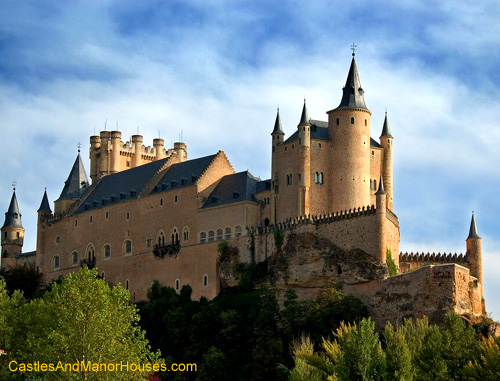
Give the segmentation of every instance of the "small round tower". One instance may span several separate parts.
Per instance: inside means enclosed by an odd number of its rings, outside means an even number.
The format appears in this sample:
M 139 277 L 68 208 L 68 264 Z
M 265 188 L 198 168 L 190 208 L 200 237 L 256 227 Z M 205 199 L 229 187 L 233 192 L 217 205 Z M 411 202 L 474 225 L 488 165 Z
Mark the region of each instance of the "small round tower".
M 469 234 L 466 240 L 466 244 L 467 254 L 469 260 L 470 268 L 470 274 L 477 279 L 481 286 L 481 296 L 483 304 L 483 310 L 484 308 L 484 288 L 483 277 L 482 254 L 481 237 L 478 235 L 477 230 L 474 213 L 473 212 L 470 225 Z
M 384 179 L 385 188 L 387 193 L 387 207 L 392 211 L 394 210 L 393 193 L 393 137 L 390 130 L 387 116 L 387 112 L 386 112 L 381 136 L 380 137 L 381 146 L 383 147 L 383 154 L 382 171 Z
M 183 162 L 187 160 L 187 147 L 185 143 L 181 142 L 175 142 L 174 145 L 174 150 L 176 153 L 180 161 Z
M 159 138 L 155 138 L 153 141 L 153 145 L 155 150 L 155 160 L 159 160 L 163 158 L 165 156 L 164 151 L 164 139 Z
M 25 229 L 23 227 L 15 190 L 15 186 L 14 188 L 10 204 L 8 210 L 5 214 L 5 220 L 1 230 L 1 260 L 0 264 L 2 268 L 10 269 L 16 266 L 16 256 L 21 254 L 23 245 Z
M 271 200 L 271 219 L 273 224 L 277 223 L 276 218 L 276 198 L 279 191 L 278 182 L 279 155 L 278 151 L 279 149 L 279 145 L 283 143 L 285 135 L 283 131 L 282 126 L 279 110 L 278 108 L 275 122 L 273 130 L 271 134 L 272 138 L 272 156 L 271 179 L 271 191 L 272 195 Z
M 131 167 L 136 167 L 142 164 L 142 154 L 143 136 L 141 135 L 132 135 L 132 143 L 134 151 L 133 153 Z
M 299 158 L 298 165 L 299 171 L 297 180 L 298 182 L 298 215 L 309 215 L 310 211 L 310 187 L 311 167 L 310 148 L 311 134 L 310 130 L 311 126 L 305 100 L 304 98 L 304 103 L 300 121 L 298 125 L 299 145 Z
M 331 162 L 334 164 L 331 169 L 330 178 L 331 191 L 330 210 L 337 211 L 369 205 L 370 201 L 370 124 L 371 112 L 367 109 L 364 98 L 364 92 L 361 85 L 353 52 L 353 57 L 340 104 L 337 108 L 328 112 L 329 137 L 331 144 Z
M 90 176 L 93 184 L 96 180 L 97 181 L 99 170 L 98 159 L 97 155 L 100 149 L 101 145 L 101 140 L 100 136 L 95 136 L 95 135 L 90 137 L 90 150 L 89 154 L 90 158 Z
M 121 171 L 120 160 L 120 153 L 122 133 L 119 131 L 111 131 L 111 151 L 110 156 L 111 154 L 110 167 L 110 173 L 116 173 Z

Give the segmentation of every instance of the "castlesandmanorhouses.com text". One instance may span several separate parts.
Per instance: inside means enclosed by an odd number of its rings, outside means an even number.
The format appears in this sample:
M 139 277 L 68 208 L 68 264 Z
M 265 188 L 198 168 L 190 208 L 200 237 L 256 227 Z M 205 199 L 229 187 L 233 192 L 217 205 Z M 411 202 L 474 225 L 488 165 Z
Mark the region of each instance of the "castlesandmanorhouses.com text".
M 30 363 L 19 363 L 16 361 L 12 361 L 8 363 L 10 372 L 54 372 L 58 371 L 75 372 L 126 372 L 130 371 L 134 372 L 138 371 L 143 372 L 160 372 L 171 371 L 175 372 L 180 371 L 197 371 L 197 365 L 194 363 L 183 364 L 185 363 L 178 364 L 174 363 L 170 365 L 170 367 L 165 364 L 150 364 L 152 363 L 140 364 L 127 362 L 111 363 L 97 363 L 89 361 L 85 362 L 83 361 L 72 363 L 63 363 L 60 361 L 57 363 L 42 363 L 38 362 Z

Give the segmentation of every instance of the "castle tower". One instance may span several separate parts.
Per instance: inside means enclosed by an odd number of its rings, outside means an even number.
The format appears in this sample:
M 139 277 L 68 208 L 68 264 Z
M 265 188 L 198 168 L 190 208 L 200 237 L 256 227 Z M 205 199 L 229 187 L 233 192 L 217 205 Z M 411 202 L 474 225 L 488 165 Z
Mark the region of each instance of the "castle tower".
M 108 175 L 110 173 L 111 165 L 111 145 L 112 147 L 111 138 L 111 131 L 101 131 L 100 133 L 101 147 L 99 151 L 100 155 L 98 158 L 98 165 L 97 163 L 98 170 L 97 174 L 98 178 L 102 176 Z
M 131 167 L 134 168 L 142 164 L 142 150 L 143 136 L 141 135 L 132 135 L 133 154 Z
M 391 211 L 394 210 L 393 197 L 393 137 L 391 134 L 390 130 L 387 116 L 387 112 L 386 112 L 381 136 L 380 137 L 381 146 L 383 147 L 383 156 L 382 171 L 384 179 L 385 188 L 387 193 L 387 206 Z
M 93 184 L 97 181 L 99 174 L 99 163 L 98 163 L 100 156 L 99 152 L 101 145 L 101 136 L 90 136 L 90 147 L 89 151 L 90 165 L 90 176 Z
M 484 307 L 484 287 L 483 280 L 482 259 L 482 255 L 481 238 L 478 234 L 475 220 L 474 213 L 472 215 L 470 227 L 469 234 L 466 240 L 466 244 L 467 254 L 469 258 L 470 268 L 470 274 L 478 279 L 478 282 L 482 285 L 481 294 Z
M 306 105 L 306 101 L 304 98 L 304 103 L 300 121 L 298 125 L 299 145 L 298 180 L 298 215 L 310 215 L 310 201 L 309 197 L 310 185 L 310 139 L 310 120 Z
M 121 171 L 120 162 L 120 150 L 122 133 L 119 131 L 111 131 L 111 141 L 110 164 L 110 173 L 116 173 Z
M 164 151 L 164 139 L 159 138 L 155 138 L 153 141 L 153 145 L 155 150 L 155 160 L 159 160 L 163 158 L 164 156 L 163 149 Z
M 16 194 L 14 189 L 10 204 L 8 210 L 5 214 L 5 220 L 1 230 L 1 248 L 2 252 L 0 264 L 2 268 L 10 269 L 16 266 L 16 255 L 21 254 L 22 250 L 25 230 L 22 225 L 21 216 L 18 205 Z
M 80 154 L 78 150 L 78 154 L 67 180 L 66 179 L 64 187 L 58 200 L 55 201 L 55 214 L 67 212 L 71 205 L 78 201 L 89 186 L 89 182 Z
M 174 151 L 175 151 L 178 158 L 179 158 L 180 162 L 183 162 L 187 160 L 187 148 L 185 143 L 181 142 L 174 142 Z
M 367 109 L 364 98 L 364 92 L 361 86 L 355 59 L 354 53 L 345 85 L 343 89 L 343 95 L 339 106 L 327 113 L 329 117 L 328 121 L 329 139 L 331 143 L 331 161 L 336 166 L 330 170 L 330 187 L 332 196 L 330 202 L 330 210 L 337 211 L 369 205 L 370 199 L 370 126 L 371 112 Z
M 274 225 L 277 222 L 276 217 L 276 197 L 279 192 L 278 181 L 278 146 L 283 143 L 285 134 L 282 129 L 282 125 L 279 110 L 278 108 L 275 122 L 273 130 L 271 134 L 272 138 L 272 160 L 271 177 L 272 185 L 271 189 L 272 195 L 270 202 L 271 210 L 271 220 Z
M 40 206 L 38 210 L 37 237 L 37 242 L 36 253 L 42 253 L 45 246 L 45 226 L 48 220 L 52 215 L 52 211 L 50 205 L 47 194 L 46 189 L 45 189 Z M 36 262 L 37 268 L 43 268 L 43 255 L 36 255 Z
M 386 251 L 387 253 L 386 235 L 387 231 L 386 230 L 387 198 L 387 194 L 384 188 L 384 182 L 382 174 L 380 178 L 378 191 L 376 193 L 376 212 L 378 228 L 377 246 L 376 250 L 379 263 L 386 264 Z

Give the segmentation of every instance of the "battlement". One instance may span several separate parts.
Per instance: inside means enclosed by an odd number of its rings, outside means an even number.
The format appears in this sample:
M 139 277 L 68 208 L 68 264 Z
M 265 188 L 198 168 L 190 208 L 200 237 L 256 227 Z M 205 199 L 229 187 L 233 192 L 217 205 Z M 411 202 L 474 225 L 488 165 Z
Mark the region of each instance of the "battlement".
M 399 257 L 400 262 L 421 262 L 426 263 L 430 262 L 449 263 L 466 263 L 470 260 L 467 254 L 459 253 L 460 254 L 454 253 L 429 253 L 430 252 L 425 253 L 413 252 L 409 253 L 407 252 L 403 253 L 401 251 Z

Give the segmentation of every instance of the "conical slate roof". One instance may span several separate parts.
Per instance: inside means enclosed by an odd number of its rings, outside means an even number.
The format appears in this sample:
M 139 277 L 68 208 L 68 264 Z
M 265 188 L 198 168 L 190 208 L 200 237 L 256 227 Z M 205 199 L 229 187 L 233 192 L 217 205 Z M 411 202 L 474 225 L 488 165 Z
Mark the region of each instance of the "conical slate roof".
M 476 238 L 481 238 L 478 234 L 475 220 L 474 213 L 472 215 L 470 227 L 469 234 L 467 238 L 467 239 Z
M 284 133 L 282 129 L 282 125 L 279 112 L 279 108 L 278 107 L 276 119 L 274 127 L 272 134 L 283 134 L 284 136 Z
M 46 190 L 45 189 L 44 194 L 40 206 L 37 212 L 44 211 L 49 211 L 50 213 L 52 212 L 50 206 Z
M 379 194 L 386 194 L 383 183 L 383 178 L 381 174 L 380 178 L 378 192 L 377 190 L 376 195 Z
M 382 133 L 380 137 L 388 137 L 393 138 L 393 136 L 391 134 L 390 130 L 387 116 L 387 112 L 386 111 L 384 121 Z
M 361 86 L 358 72 L 355 60 L 353 56 L 347 79 L 345 85 L 343 89 L 343 95 L 340 103 L 338 108 L 357 108 L 364 109 L 368 110 L 365 103 L 364 96 L 364 92 Z
M 65 185 L 60 195 L 59 199 L 79 199 L 84 192 L 89 186 L 89 182 L 81 157 L 79 153 L 72 168 L 68 178 L 65 182 Z
M 14 189 L 8 211 L 5 214 L 5 220 L 4 224 L 1 228 L 23 228 L 21 220 L 21 216 L 18 205 L 15 191 Z
M 300 121 L 299 124 L 299 126 L 308 125 L 310 125 L 310 119 L 308 113 L 306 104 L 306 100 L 304 98 L 304 103 Z

